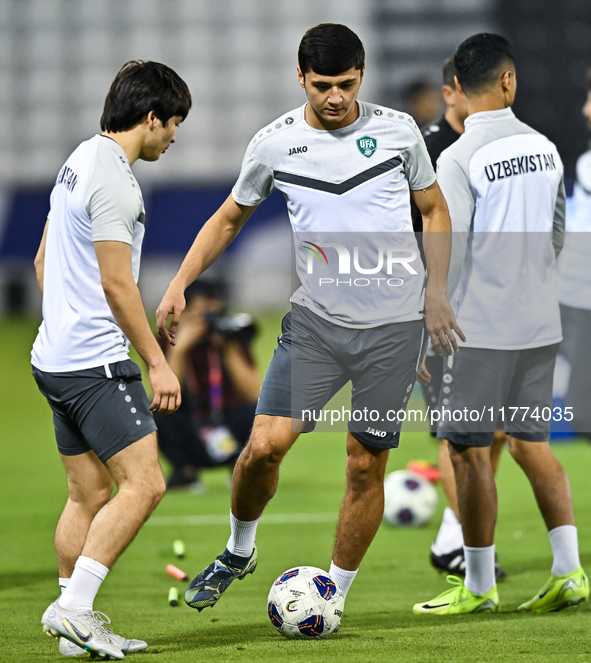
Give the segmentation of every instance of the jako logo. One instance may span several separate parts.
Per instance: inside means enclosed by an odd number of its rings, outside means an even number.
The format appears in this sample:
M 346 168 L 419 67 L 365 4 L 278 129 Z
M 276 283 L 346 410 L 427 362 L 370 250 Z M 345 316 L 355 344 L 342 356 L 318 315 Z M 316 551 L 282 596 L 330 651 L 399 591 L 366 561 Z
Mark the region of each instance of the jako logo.
M 388 275 L 392 274 L 393 265 L 398 264 L 402 265 L 410 274 L 416 275 L 417 273 L 410 263 L 417 259 L 418 255 L 417 251 L 413 249 L 400 249 L 392 247 L 391 248 L 379 246 L 378 251 L 377 263 L 375 267 L 365 268 L 360 266 L 359 261 L 359 249 L 356 245 L 353 249 L 353 267 L 356 272 L 362 274 L 376 274 L 382 271 L 384 266 L 384 260 L 386 263 L 386 271 Z M 319 251 L 318 252 L 309 247 L 305 247 L 318 257 L 322 265 L 321 253 L 328 266 L 328 259 L 322 248 L 332 248 L 336 250 L 338 255 L 338 268 L 339 274 L 351 274 L 351 257 L 349 249 L 342 245 L 334 243 L 313 244 L 305 241 Z M 307 261 L 307 274 L 313 274 L 313 256 L 309 253 Z M 403 256 L 399 255 L 401 252 L 410 255 Z

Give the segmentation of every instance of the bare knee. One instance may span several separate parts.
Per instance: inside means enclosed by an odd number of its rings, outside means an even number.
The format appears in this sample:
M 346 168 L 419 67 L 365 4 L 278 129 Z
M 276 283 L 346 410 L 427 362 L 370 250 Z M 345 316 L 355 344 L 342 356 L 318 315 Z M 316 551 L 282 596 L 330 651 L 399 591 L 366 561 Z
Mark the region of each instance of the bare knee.
M 69 500 L 78 508 L 82 509 L 88 513 L 94 515 L 110 500 L 114 485 L 110 477 L 106 477 L 98 481 L 79 482 L 69 479 L 68 482 Z
M 367 452 L 348 455 L 346 472 L 348 489 L 354 492 L 362 493 L 383 486 L 385 463 L 381 457 Z
M 456 477 L 460 475 L 467 470 L 481 472 L 492 470 L 489 447 L 471 447 L 449 443 L 449 452 Z
M 253 432 L 249 441 L 242 453 L 240 461 L 247 466 L 252 467 L 259 467 L 263 466 L 270 467 L 275 467 L 280 465 L 287 451 L 286 446 L 281 440 L 267 433 L 257 433 Z

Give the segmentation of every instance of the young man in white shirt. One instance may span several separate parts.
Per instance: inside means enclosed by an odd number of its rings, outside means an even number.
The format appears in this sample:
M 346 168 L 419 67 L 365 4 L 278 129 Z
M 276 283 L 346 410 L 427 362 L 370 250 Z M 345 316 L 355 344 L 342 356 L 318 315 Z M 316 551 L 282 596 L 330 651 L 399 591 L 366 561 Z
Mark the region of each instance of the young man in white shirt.
M 153 411 L 171 413 L 180 405 L 180 387 L 150 329 L 137 285 L 144 228 L 144 206 L 140 188 L 130 168 L 136 160 L 155 161 L 176 139 L 176 126 L 186 118 L 191 105 L 190 91 L 177 73 L 160 63 L 133 61 L 124 64 L 108 92 L 101 121 L 102 134 L 85 141 L 74 151 L 60 171 L 51 195 L 50 212 L 35 263 L 38 281 L 43 297 L 43 320 L 32 350 L 33 375 L 52 408 L 58 449 L 67 474 L 69 497 L 56 529 L 55 543 L 62 595 L 45 610 L 42 620 L 44 632 L 60 639 L 60 653 L 70 656 L 90 654 L 119 660 L 128 652 L 142 651 L 148 644 L 115 635 L 93 611 L 93 601 L 105 576 L 159 502 L 166 488 L 159 463 Z M 153 397 L 151 405 L 142 384 L 140 369 L 128 357 L 130 342 L 147 364 Z M 112 486 L 117 485 L 118 493 L 111 499 Z
M 551 577 L 539 593 L 518 609 L 537 613 L 559 610 L 584 601 L 589 595 L 588 580 L 580 564 L 576 530 L 567 476 L 548 443 L 552 401 L 552 377 L 561 331 L 556 285 L 556 258 L 563 244 L 565 201 L 562 164 L 555 146 L 545 137 L 515 118 L 511 109 L 516 93 L 515 65 L 508 41 L 499 35 L 482 33 L 463 41 L 454 55 L 457 85 L 467 98 L 468 110 L 464 134 L 439 157 L 436 170 L 452 216 L 453 239 L 448 294 L 467 339 L 458 355 L 449 358 L 442 380 L 438 437 L 448 440 L 456 478 L 459 511 L 465 543 L 466 579 L 453 578 L 454 587 L 431 601 L 414 605 L 414 613 L 440 615 L 498 611 L 499 601 L 495 578 L 494 530 L 497 512 L 497 497 L 489 449 L 498 423 L 503 423 L 512 456 L 526 473 L 548 530 L 553 554 Z
M 225 551 L 189 585 L 184 600 L 198 610 L 214 605 L 233 580 L 253 572 L 257 564 L 255 535 L 259 517 L 276 490 L 280 463 L 301 432 L 311 431 L 315 424 L 306 416 L 320 409 L 350 379 L 353 384 L 352 414 L 376 410 L 377 419 L 349 421 L 347 437 L 347 486 L 339 520 L 330 574 L 346 594 L 383 517 L 383 479 L 389 449 L 398 446 L 401 420 L 386 419 L 388 413 L 404 411 L 424 352 L 424 324 L 440 354 L 456 345 L 454 331 L 462 337 L 446 297 L 446 280 L 450 253 L 449 216 L 418 126 L 408 114 L 356 100 L 364 71 L 364 50 L 359 37 L 344 25 L 322 24 L 308 30 L 300 43 L 298 77 L 309 103 L 289 112 L 258 132 L 247 149 L 239 179 L 225 203 L 204 226 L 157 309 L 159 332 L 171 342 L 184 306 L 183 290 L 220 256 L 258 205 L 276 188 L 284 194 L 294 234 L 297 268 L 302 285 L 292 296 L 292 311 L 284 318 L 281 337 L 262 387 L 251 438 L 236 464 L 232 488 L 231 535 Z M 423 216 L 426 233 L 424 243 L 429 275 L 426 284 L 411 221 L 409 188 Z M 170 313 L 173 317 L 169 331 L 166 326 Z

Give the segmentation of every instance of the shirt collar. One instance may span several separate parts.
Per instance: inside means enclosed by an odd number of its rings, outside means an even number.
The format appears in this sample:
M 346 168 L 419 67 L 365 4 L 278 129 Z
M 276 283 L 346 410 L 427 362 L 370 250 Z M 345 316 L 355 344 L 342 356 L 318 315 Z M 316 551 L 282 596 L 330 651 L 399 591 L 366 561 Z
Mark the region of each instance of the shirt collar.
M 504 108 L 506 109 L 487 111 L 483 111 L 471 114 L 466 119 L 464 123 L 465 129 L 467 131 L 474 125 L 487 122 L 502 121 L 515 117 L 511 107 Z

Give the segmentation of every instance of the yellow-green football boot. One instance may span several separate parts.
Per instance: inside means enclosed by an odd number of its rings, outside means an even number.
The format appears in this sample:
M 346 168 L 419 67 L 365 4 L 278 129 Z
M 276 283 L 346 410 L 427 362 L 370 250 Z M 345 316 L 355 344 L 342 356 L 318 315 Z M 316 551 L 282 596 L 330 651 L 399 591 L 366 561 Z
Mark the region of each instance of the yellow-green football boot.
M 483 613 L 490 613 L 499 611 L 499 599 L 496 584 L 490 591 L 483 595 L 476 595 L 465 587 L 463 579 L 457 576 L 448 575 L 447 582 L 454 586 L 426 603 L 418 603 L 413 606 L 413 613 L 418 614 L 449 615 L 454 614 Z
M 552 574 L 549 580 L 531 600 L 519 606 L 518 610 L 539 613 L 558 611 L 568 607 L 575 606 L 589 598 L 589 584 L 588 579 L 583 569 L 579 567 L 569 574 L 560 576 Z

